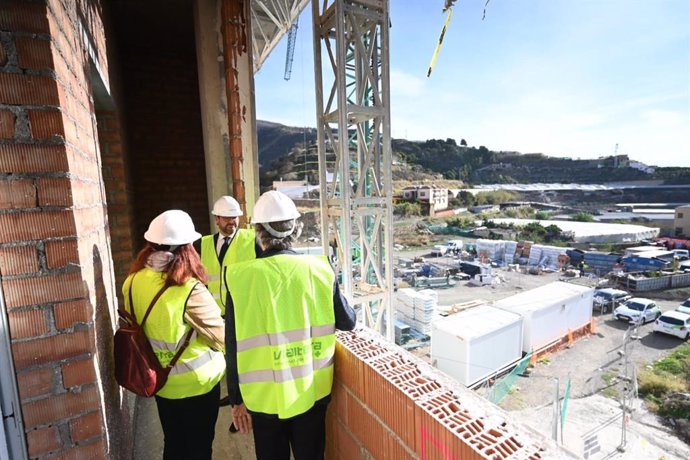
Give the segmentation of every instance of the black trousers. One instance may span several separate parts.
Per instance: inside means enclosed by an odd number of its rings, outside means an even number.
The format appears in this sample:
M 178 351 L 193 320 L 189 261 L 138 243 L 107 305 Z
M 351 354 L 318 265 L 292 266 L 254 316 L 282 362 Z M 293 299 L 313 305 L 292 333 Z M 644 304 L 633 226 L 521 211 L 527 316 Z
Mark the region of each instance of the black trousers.
M 257 460 L 289 460 L 291 448 L 295 460 L 320 460 L 324 459 L 325 439 L 325 422 L 327 403 L 317 403 L 314 407 L 302 414 L 288 419 L 284 419 L 258 414 L 252 414 L 252 421 L 256 456 Z
M 219 408 L 220 384 L 217 384 L 212 390 L 205 394 L 181 399 L 168 399 L 157 396 L 155 398 L 164 435 L 164 460 L 212 460 L 212 447 Z

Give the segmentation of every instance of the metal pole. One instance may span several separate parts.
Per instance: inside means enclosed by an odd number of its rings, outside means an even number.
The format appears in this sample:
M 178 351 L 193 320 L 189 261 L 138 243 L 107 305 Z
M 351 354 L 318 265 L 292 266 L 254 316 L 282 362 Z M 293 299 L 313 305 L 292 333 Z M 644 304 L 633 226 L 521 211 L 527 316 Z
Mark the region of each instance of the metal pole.
M 622 396 L 622 413 L 621 438 L 621 442 L 617 450 L 623 452 L 625 451 L 626 443 L 627 445 L 626 434 L 626 392 L 624 389 Z
M 554 441 L 558 442 L 558 436 L 559 412 L 559 379 L 555 378 L 554 396 L 553 407 L 552 432 L 552 436 Z
M 635 325 L 631 325 L 624 335 L 623 353 L 624 363 L 624 385 L 622 393 L 622 399 L 621 403 L 622 405 L 621 438 L 621 442 L 617 449 L 617 450 L 624 453 L 627 442 L 626 437 L 626 424 L 627 402 L 627 395 L 628 387 L 630 383 L 630 379 L 628 375 L 629 356 L 628 355 L 628 343 L 633 337 Z

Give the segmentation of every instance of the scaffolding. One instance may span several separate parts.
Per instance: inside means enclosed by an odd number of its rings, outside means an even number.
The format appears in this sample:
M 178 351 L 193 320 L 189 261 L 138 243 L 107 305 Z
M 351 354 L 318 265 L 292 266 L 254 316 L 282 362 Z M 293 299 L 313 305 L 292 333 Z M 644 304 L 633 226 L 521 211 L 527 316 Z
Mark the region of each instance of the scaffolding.
M 334 265 L 344 293 L 359 310 L 359 321 L 393 340 L 392 295 L 392 188 L 390 135 L 388 2 L 384 0 L 313 0 L 313 23 L 321 213 L 322 217 L 322 241 L 326 254 L 329 244 L 335 248 Z M 325 162 L 329 152 L 335 156 L 335 162 Z M 353 248 L 359 248 L 358 257 L 354 257 Z M 330 84 L 328 92 L 324 93 L 324 84 Z

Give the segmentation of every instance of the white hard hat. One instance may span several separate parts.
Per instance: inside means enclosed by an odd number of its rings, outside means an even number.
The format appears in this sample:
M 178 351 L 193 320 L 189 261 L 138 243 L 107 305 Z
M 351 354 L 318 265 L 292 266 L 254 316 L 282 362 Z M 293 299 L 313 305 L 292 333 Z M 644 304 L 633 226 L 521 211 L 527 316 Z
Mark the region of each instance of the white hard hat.
M 300 215 L 293 201 L 286 195 L 278 191 L 273 190 L 265 193 L 259 197 L 255 204 L 252 219 L 252 223 L 265 223 L 283 221 L 293 219 L 297 219 Z
M 234 198 L 230 196 L 222 196 L 215 202 L 212 210 L 212 214 L 216 216 L 225 217 L 238 217 L 243 215 L 243 213 L 238 202 Z
M 181 245 L 191 243 L 200 238 L 201 234 L 195 231 L 195 228 L 191 218 L 186 212 L 179 210 L 168 210 L 159 215 L 152 220 L 147 231 L 145 232 L 144 237 L 148 242 L 164 245 Z

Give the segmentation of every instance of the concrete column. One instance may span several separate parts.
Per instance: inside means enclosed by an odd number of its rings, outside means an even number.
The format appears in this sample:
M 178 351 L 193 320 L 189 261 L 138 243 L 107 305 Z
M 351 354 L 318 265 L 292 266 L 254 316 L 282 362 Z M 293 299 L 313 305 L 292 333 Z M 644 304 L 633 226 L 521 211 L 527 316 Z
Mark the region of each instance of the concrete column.
M 220 0 L 199 0 L 194 3 L 196 46 L 202 124 L 205 158 L 206 180 L 209 207 L 210 228 L 215 230 L 215 225 L 210 213 L 213 202 L 220 196 L 231 193 L 231 183 L 227 108 L 226 102 L 220 33 Z
M 258 151 L 256 137 L 256 113 L 254 105 L 254 87 L 251 42 L 250 3 L 242 0 L 197 0 L 195 4 L 195 21 L 200 100 L 202 115 L 209 210 L 219 196 L 229 194 L 236 198 L 245 211 L 245 224 L 247 211 L 252 209 L 259 192 L 258 169 Z M 211 228 L 215 226 L 209 213 Z

